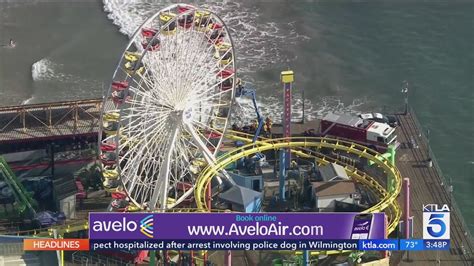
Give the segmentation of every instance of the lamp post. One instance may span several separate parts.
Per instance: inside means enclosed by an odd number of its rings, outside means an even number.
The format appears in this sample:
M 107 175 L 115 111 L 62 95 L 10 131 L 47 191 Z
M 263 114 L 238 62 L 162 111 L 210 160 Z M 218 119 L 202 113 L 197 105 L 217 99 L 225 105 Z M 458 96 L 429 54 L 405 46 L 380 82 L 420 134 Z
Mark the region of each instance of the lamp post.
M 403 86 L 401 91 L 404 95 L 404 99 L 405 109 L 404 113 L 405 115 L 408 114 L 408 85 L 409 87 L 408 81 L 404 81 L 403 84 Z
M 302 90 L 302 118 L 301 123 L 304 124 L 305 122 L 305 98 L 304 87 Z
M 449 201 L 450 201 L 449 203 L 451 208 L 452 208 L 451 204 L 452 206 L 453 190 L 452 178 L 450 175 L 449 180 L 449 188 L 448 186 L 449 194 Z
M 410 179 L 408 178 L 403 178 L 404 199 L 404 227 L 405 239 L 409 239 L 411 237 L 410 232 L 410 204 Z M 407 249 L 406 254 L 407 254 L 406 261 L 410 263 L 410 259 L 409 252 Z

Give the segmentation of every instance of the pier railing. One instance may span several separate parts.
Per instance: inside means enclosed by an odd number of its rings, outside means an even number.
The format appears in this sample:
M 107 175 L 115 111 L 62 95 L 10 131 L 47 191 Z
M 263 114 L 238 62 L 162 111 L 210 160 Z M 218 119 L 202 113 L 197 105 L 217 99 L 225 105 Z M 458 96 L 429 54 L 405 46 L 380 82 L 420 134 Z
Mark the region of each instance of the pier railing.
M 461 211 L 455 200 L 453 200 L 454 195 L 453 194 L 452 185 L 446 178 L 441 169 L 434 153 L 431 148 L 429 143 L 429 139 L 426 135 L 426 132 L 423 127 L 419 121 L 413 108 L 410 105 L 408 109 L 412 117 L 416 126 L 420 130 L 419 134 L 420 138 L 425 144 L 428 150 L 428 154 L 430 159 L 432 160 L 433 166 L 439 174 L 442 180 L 443 184 L 442 188 L 446 189 L 451 199 L 450 202 L 452 209 L 460 214 L 460 220 L 463 227 L 467 230 L 463 233 L 468 235 L 471 242 L 473 241 L 472 235 L 465 221 Z
M 91 99 L 87 100 L 66 101 L 51 103 L 33 104 L 17 106 L 8 106 L 0 107 L 0 141 L 8 142 L 36 138 L 47 138 L 64 135 L 91 134 L 97 133 L 99 125 L 100 114 L 102 103 L 102 99 Z

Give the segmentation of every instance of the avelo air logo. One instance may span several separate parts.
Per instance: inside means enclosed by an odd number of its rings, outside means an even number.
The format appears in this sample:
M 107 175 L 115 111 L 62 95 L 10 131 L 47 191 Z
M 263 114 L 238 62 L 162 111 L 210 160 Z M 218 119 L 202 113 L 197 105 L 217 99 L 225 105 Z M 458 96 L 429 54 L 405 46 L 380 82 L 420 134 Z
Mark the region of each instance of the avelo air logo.
M 361 231 L 365 231 L 369 230 L 369 221 L 367 221 L 356 225 L 353 230 L 354 232 Z
M 153 215 L 149 215 L 147 216 L 141 220 L 140 221 L 140 232 L 146 236 L 150 238 L 153 238 L 153 226 L 154 222 L 153 219 Z
M 95 220 L 91 225 L 91 230 L 98 233 L 102 232 L 107 233 L 117 233 L 138 232 L 149 238 L 153 238 L 154 234 L 153 227 L 154 223 L 154 219 L 152 214 L 150 214 L 138 221 L 129 219 L 125 216 L 120 219 L 104 221 L 105 220 Z
M 423 239 L 450 239 L 450 210 L 446 203 L 441 208 L 436 204 L 428 204 L 423 206 Z

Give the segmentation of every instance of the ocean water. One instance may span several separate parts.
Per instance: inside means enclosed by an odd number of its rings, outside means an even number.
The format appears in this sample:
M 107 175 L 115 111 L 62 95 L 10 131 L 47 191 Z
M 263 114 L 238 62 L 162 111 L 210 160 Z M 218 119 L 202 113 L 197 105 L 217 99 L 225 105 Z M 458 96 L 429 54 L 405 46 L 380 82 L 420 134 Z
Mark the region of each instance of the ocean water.
M 452 178 L 455 197 L 472 232 L 474 232 L 474 202 L 471 194 L 474 189 L 474 146 L 472 138 L 474 134 L 474 84 L 473 80 L 474 40 L 473 1 L 447 1 L 433 2 L 411 1 L 371 3 L 338 3 L 311 1 L 232 1 L 200 2 L 195 4 L 208 7 L 222 16 L 231 30 L 235 44 L 239 76 L 257 87 L 258 100 L 262 113 L 278 121 L 282 110 L 282 91 L 279 82 L 279 72 L 290 68 L 295 71 L 294 102 L 294 119 L 301 117 L 302 93 L 304 89 L 306 119 L 313 119 L 331 111 L 354 112 L 400 109 L 404 100 L 400 91 L 403 80 L 410 82 L 409 102 L 416 112 L 423 126 L 430 131 L 430 142 L 446 177 Z M 101 97 L 111 77 L 128 37 L 145 18 L 167 5 L 170 1 L 125 0 L 85 0 L 66 3 L 58 1 L 23 1 L 0 1 L 0 45 L 6 44 L 11 37 L 17 41 L 16 49 L 0 48 L 0 105 L 41 102 L 80 98 Z M 237 104 L 234 118 L 244 120 L 254 118 L 250 99 L 243 99 Z

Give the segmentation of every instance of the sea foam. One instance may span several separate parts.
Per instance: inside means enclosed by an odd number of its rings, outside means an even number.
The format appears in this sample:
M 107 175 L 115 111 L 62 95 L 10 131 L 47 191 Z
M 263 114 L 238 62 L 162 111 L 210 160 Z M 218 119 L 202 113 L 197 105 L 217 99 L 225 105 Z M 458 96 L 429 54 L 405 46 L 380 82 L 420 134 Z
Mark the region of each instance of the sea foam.
M 202 7 L 211 9 L 222 17 L 231 32 L 233 39 L 239 66 L 238 73 L 243 80 L 258 83 L 248 74 L 277 65 L 287 66 L 287 62 L 295 60 L 294 56 L 286 54 L 282 48 L 294 45 L 299 42 L 307 40 L 308 37 L 297 33 L 294 22 L 287 23 L 282 25 L 272 21 L 263 21 L 259 17 L 260 9 L 233 1 L 225 1 L 221 2 L 202 3 Z M 108 18 L 118 27 L 120 32 L 131 37 L 144 20 L 169 4 L 168 2 L 154 2 L 143 0 L 103 0 L 104 11 L 108 13 Z M 320 99 L 316 104 L 305 98 L 305 116 L 308 121 L 320 117 L 328 112 L 333 111 L 353 112 L 353 110 L 364 103 L 356 101 L 346 105 L 336 98 L 326 97 Z M 283 109 L 283 97 L 261 97 L 257 89 L 258 106 L 263 117 L 269 116 L 276 122 L 280 122 Z M 234 105 L 232 119 L 234 123 L 246 123 L 251 119 L 255 119 L 255 113 L 251 99 L 243 98 L 237 100 L 237 104 Z M 301 95 L 293 95 L 292 119 L 297 122 L 302 116 L 302 100 Z

